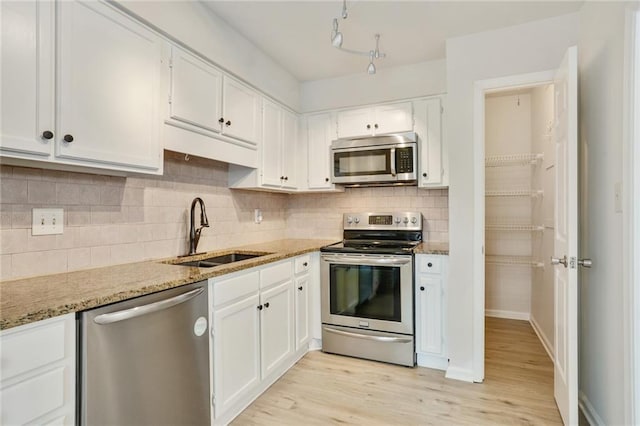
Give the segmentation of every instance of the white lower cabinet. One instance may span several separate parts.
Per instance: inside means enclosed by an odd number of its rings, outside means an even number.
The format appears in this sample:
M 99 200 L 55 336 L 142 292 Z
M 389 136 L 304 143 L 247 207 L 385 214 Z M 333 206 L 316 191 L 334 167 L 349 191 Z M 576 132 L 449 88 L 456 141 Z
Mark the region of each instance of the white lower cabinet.
M 74 313 L 62 316 L 37 322 L 3 331 L 0 335 L 0 341 L 2 349 L 0 357 L 0 424 L 7 425 L 40 424 L 52 424 L 75 425 L 75 391 L 76 367 L 75 322 Z
M 309 254 L 299 257 L 239 272 L 232 275 L 210 280 L 212 299 L 212 360 L 213 424 L 227 424 L 292 366 L 301 357 L 306 353 L 309 333 L 308 300 L 301 306 L 299 291 L 296 286 L 305 288 L 308 280 Z M 306 263 L 299 275 L 294 272 L 297 265 Z
M 445 296 L 448 256 L 436 255 L 416 254 L 415 259 L 415 272 L 416 342 L 417 364 L 420 366 L 445 370 L 448 365 L 448 358 L 444 333 L 445 303 Z

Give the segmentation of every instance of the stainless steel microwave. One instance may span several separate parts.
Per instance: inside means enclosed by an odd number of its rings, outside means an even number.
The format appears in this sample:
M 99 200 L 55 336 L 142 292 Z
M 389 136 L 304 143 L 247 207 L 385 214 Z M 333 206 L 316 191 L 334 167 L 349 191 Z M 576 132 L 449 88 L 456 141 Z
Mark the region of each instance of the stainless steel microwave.
M 332 142 L 331 151 L 332 183 L 351 186 L 394 185 L 415 185 L 417 181 L 417 135 L 413 132 L 408 133 L 394 134 L 361 138 L 339 139 Z

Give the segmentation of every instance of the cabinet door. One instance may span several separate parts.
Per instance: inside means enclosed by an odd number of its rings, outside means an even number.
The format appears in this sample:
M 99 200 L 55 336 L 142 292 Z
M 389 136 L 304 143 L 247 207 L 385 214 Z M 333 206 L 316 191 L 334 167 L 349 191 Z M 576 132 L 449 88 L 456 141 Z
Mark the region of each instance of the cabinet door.
M 29 154 L 45 159 L 52 154 L 53 139 L 47 139 L 46 131 L 54 133 L 54 39 L 54 2 L 45 1 L 0 1 L 1 25 L 0 54 L 1 93 L 0 116 L 1 127 L 0 134 L 0 152 L 14 156 Z
M 309 318 L 310 310 L 310 279 L 308 274 L 306 274 L 296 278 L 295 283 L 295 287 L 296 299 L 295 303 L 296 321 L 295 325 L 296 335 L 296 351 L 300 349 L 310 341 L 310 334 Z
M 369 108 L 362 108 L 353 110 L 339 111 L 337 114 L 337 130 L 338 138 L 345 138 L 369 135 L 373 134 L 374 117 L 372 116 L 373 110 Z
M 282 167 L 282 138 L 283 134 L 282 123 L 282 109 L 277 105 L 272 102 L 265 100 L 263 106 L 263 119 L 262 156 L 262 170 L 261 174 L 263 186 L 280 187 L 283 182 Z
M 413 110 L 411 102 L 410 102 L 378 106 L 374 108 L 374 113 L 375 119 L 373 125 L 375 134 L 382 134 L 406 132 L 413 130 Z
M 222 98 L 222 74 L 218 69 L 177 47 L 172 47 L 169 118 L 181 122 L 214 132 L 220 132 L 221 126 L 219 120 L 222 116 L 221 106 Z
M 282 166 L 282 174 L 285 178 L 283 183 L 283 187 L 294 189 L 298 187 L 297 169 L 296 165 L 297 159 L 296 149 L 297 145 L 297 131 L 298 121 L 296 115 L 286 110 L 282 110 L 282 142 L 281 146 Z
M 330 146 L 332 141 L 336 135 L 332 124 L 334 116 L 330 113 L 321 113 L 323 114 L 312 115 L 307 117 L 308 171 L 308 185 L 309 189 L 326 189 L 333 188 L 330 179 L 331 174 L 330 153 Z
M 261 312 L 261 356 L 262 376 L 263 380 L 270 374 L 281 366 L 282 362 L 294 352 L 294 309 L 293 282 L 289 280 L 261 293 L 261 304 L 263 308 Z
M 161 166 L 161 149 L 158 136 L 161 123 L 159 112 L 160 77 L 162 68 L 162 52 L 161 39 L 145 27 L 105 3 L 94 2 L 65 1 L 57 3 L 58 9 L 58 103 L 59 109 L 56 139 L 56 156 L 98 164 L 111 164 L 149 171 L 157 169 Z M 65 134 L 74 137 L 72 142 L 63 141 Z
M 224 118 L 223 133 L 228 136 L 236 138 L 256 145 L 260 139 L 260 112 L 261 98 L 257 92 L 241 83 L 224 75 L 223 82 L 223 112 L 222 117 Z
M 442 281 L 441 277 L 436 275 L 432 276 L 419 274 L 416 285 L 416 351 L 421 353 L 442 354 Z
M 259 295 L 255 294 L 225 307 L 214 310 L 213 319 L 213 369 L 214 373 L 215 417 L 219 418 L 236 402 L 260 382 L 260 338 Z
M 442 111 L 441 100 L 437 98 L 425 100 L 417 101 L 414 104 L 416 124 L 416 132 L 419 138 L 419 177 L 418 182 L 420 187 L 441 186 L 444 184 L 443 177 L 443 152 L 442 129 Z

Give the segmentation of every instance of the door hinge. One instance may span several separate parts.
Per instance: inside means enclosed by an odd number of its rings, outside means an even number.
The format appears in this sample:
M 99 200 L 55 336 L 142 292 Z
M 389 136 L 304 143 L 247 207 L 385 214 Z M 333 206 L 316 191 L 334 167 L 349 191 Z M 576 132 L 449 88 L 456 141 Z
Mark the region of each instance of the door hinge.
M 212 394 L 211 401 L 212 406 L 214 406 L 215 408 L 216 400 L 215 394 Z
M 569 267 L 572 269 L 576 269 L 577 267 L 577 258 L 575 257 L 570 257 L 569 263 Z
M 444 108 L 441 104 L 441 114 L 445 113 L 444 112 Z
M 171 94 L 168 94 L 168 103 L 171 104 L 172 102 L 172 98 Z
M 169 66 L 169 68 L 173 68 L 173 60 L 171 57 L 168 62 Z

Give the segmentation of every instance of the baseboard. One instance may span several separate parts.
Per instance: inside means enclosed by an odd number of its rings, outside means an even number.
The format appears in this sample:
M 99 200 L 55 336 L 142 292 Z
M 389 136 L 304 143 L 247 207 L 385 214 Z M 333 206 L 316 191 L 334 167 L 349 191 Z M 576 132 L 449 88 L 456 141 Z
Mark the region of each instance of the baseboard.
M 486 309 L 485 312 L 485 316 L 490 317 L 502 318 L 507 319 L 521 320 L 530 321 L 530 313 L 519 312 L 513 311 L 500 310 Z
M 592 426 L 603 426 L 606 424 L 598 414 L 593 406 L 590 402 L 586 395 L 581 391 L 579 393 L 579 408 L 582 413 L 588 422 Z
M 321 350 L 322 348 L 322 339 L 320 339 L 312 338 L 309 343 L 309 351 L 314 351 Z
M 446 357 L 428 354 L 422 353 L 417 353 L 416 360 L 418 366 L 446 371 L 448 366 L 448 360 Z
M 554 362 L 554 353 L 551 345 L 548 339 L 541 329 L 539 325 L 532 315 L 529 321 L 533 329 L 537 335 L 540 341 L 552 362 Z
M 469 369 L 465 369 L 457 367 L 453 367 L 449 366 L 446 371 L 445 378 L 463 381 L 468 382 L 474 382 L 474 378 L 473 371 Z

